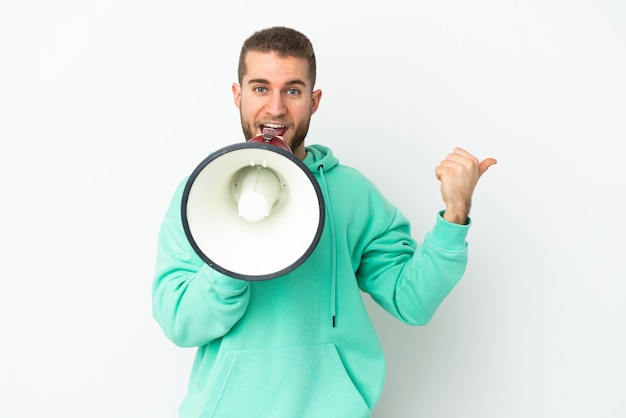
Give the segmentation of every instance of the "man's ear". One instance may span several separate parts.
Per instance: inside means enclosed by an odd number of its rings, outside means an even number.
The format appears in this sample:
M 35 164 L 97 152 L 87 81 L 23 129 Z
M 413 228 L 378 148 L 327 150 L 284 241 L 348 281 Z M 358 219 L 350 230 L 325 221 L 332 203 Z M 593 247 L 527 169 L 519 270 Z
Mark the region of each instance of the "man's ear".
M 233 94 L 234 103 L 237 108 L 240 109 L 241 91 L 241 87 L 238 83 L 233 83 L 231 87 Z
M 312 92 L 312 114 L 316 112 L 319 106 L 322 96 L 322 90 L 319 89 Z

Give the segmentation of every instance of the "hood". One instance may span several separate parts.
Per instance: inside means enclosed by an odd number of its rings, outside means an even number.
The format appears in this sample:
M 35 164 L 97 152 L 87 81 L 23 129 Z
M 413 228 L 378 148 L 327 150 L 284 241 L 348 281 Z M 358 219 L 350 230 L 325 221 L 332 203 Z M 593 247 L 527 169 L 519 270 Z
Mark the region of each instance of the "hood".
M 309 169 L 315 173 L 319 172 L 319 167 L 323 165 L 323 169 L 326 173 L 331 169 L 339 164 L 339 160 L 334 155 L 331 149 L 325 146 L 314 144 L 306 147 L 306 156 L 303 162 Z

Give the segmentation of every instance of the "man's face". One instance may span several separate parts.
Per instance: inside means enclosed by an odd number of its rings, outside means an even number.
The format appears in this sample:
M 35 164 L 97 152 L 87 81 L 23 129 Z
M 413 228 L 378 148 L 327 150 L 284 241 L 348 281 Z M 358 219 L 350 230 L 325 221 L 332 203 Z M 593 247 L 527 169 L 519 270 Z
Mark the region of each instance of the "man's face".
M 321 97 L 321 90 L 312 91 L 312 86 L 308 76 L 308 62 L 305 58 L 281 57 L 274 53 L 264 53 L 250 50 L 245 57 L 247 71 L 242 80 L 242 84 L 233 84 L 232 88 L 235 105 L 239 108 L 243 132 L 247 140 L 262 133 L 264 128 L 271 128 L 275 130 L 275 135 L 280 136 L 291 148 L 295 156 L 301 159 L 305 158 L 304 140 L 308 131 L 311 116 L 317 110 Z

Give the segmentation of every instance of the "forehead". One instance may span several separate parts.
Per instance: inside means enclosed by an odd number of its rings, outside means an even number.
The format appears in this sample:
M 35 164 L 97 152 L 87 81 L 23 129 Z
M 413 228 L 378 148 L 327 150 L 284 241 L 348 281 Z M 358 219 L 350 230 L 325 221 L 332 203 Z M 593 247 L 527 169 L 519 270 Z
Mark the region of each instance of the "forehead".
M 311 87 L 308 73 L 309 67 L 308 61 L 304 58 L 300 58 L 289 56 L 280 56 L 274 52 L 268 52 L 250 51 L 246 54 L 245 61 L 247 70 L 242 81 L 244 84 L 252 81 L 258 81 L 263 80 L 271 84 L 291 84 L 297 82 L 304 83 L 306 86 Z

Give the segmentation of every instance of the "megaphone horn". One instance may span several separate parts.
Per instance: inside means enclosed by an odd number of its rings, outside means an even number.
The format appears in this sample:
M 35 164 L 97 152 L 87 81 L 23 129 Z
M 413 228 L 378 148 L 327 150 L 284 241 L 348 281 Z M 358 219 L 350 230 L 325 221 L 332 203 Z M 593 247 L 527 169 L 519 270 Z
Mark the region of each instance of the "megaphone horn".
M 222 273 L 235 278 L 254 281 L 271 279 L 285 275 L 301 265 L 313 252 L 322 234 L 325 216 L 323 197 L 318 183 L 313 174 L 303 162 L 294 156 L 287 144 L 272 132 L 265 132 L 244 143 L 233 144 L 216 151 L 203 160 L 190 175 L 184 188 L 181 207 L 182 223 L 187 238 L 195 252 L 211 267 Z

